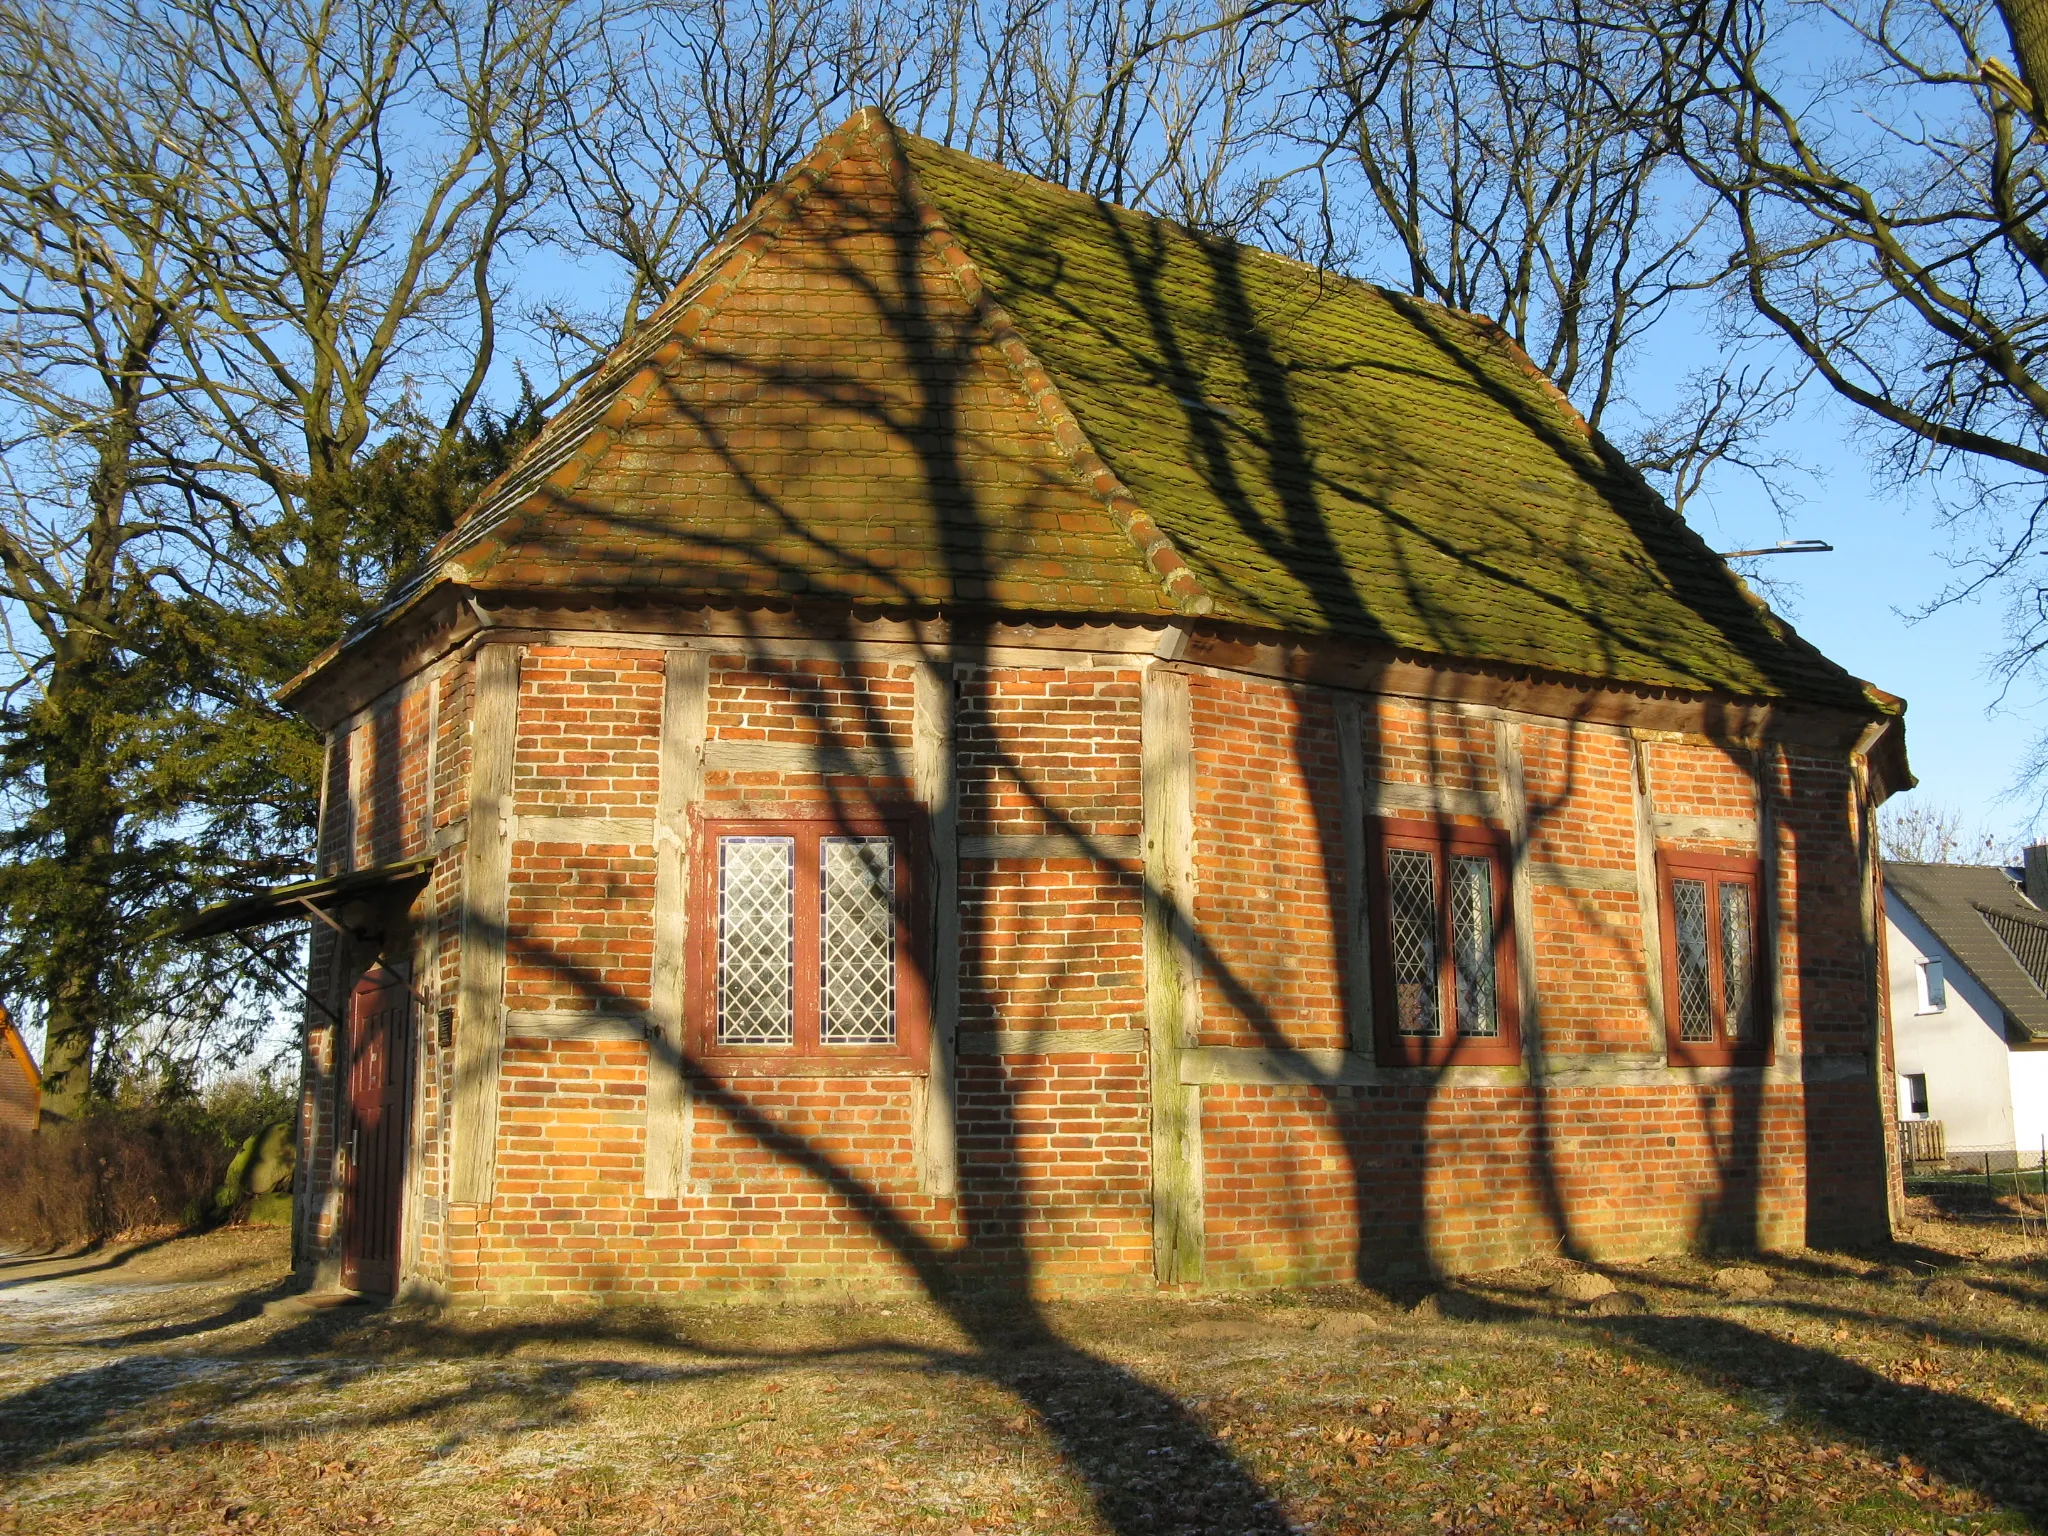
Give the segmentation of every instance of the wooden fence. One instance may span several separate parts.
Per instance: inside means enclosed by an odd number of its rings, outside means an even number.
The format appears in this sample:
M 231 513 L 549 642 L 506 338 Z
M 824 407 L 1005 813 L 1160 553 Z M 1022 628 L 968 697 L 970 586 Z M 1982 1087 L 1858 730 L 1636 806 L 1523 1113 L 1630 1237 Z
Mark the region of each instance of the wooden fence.
M 1904 1120 L 1899 1123 L 1902 1161 L 1909 1170 L 1919 1166 L 1944 1163 L 1947 1156 L 1943 1122 L 1936 1120 Z

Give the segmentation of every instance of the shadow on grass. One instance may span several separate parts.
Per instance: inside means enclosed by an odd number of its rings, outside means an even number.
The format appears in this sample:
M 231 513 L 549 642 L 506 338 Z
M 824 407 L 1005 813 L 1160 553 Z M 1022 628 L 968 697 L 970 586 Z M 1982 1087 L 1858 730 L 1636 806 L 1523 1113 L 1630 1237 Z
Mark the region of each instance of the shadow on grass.
M 1470 1322 L 1514 1323 L 1540 1320 L 1679 1371 L 1707 1390 L 1749 1399 L 1775 1421 L 1790 1423 L 1812 1435 L 1851 1441 L 1882 1461 L 1903 1458 L 2039 1524 L 2048 1523 L 2048 1432 L 2021 1416 L 1963 1393 L 1916 1380 L 1901 1380 L 1872 1367 L 1725 1316 L 1694 1314 L 1597 1317 L 1587 1312 L 1556 1313 L 1525 1298 L 1480 1290 L 1454 1292 L 1441 1307 L 1444 1315 Z M 2039 1365 L 2048 1357 L 2038 1344 L 1952 1322 L 1815 1304 L 1791 1297 L 1773 1297 L 1765 1305 L 1819 1319 L 1894 1329 L 1904 1341 L 1915 1335 L 1955 1349 L 1999 1351 Z
M 261 1317 L 269 1305 L 305 1293 L 308 1282 L 304 1274 L 291 1274 L 259 1289 L 236 1296 L 226 1305 L 205 1317 L 144 1327 L 95 1342 L 89 1347 L 108 1349 L 143 1347 L 196 1338 Z
M 969 1345 L 948 1347 L 893 1336 L 864 1316 L 844 1328 L 861 1336 L 786 1347 L 733 1341 L 729 1314 L 608 1308 L 579 1318 L 509 1316 L 503 1321 L 450 1321 L 413 1310 L 319 1312 L 280 1329 L 251 1349 L 229 1353 L 134 1354 L 52 1378 L 0 1400 L 0 1475 L 40 1467 L 87 1464 L 137 1439 L 167 1450 L 240 1442 L 269 1446 L 347 1428 L 364 1432 L 449 1418 L 452 1427 L 428 1457 L 442 1457 L 474 1441 L 507 1438 L 570 1423 L 580 1414 L 569 1394 L 591 1384 L 730 1380 L 805 1367 L 864 1366 L 943 1379 L 973 1379 L 1004 1391 L 1032 1410 L 1065 1465 L 1080 1477 L 1106 1526 L 1117 1531 L 1201 1535 L 1291 1531 L 1278 1505 L 1175 1396 L 1061 1337 L 1035 1309 L 959 1301 L 931 1312 L 969 1336 Z M 207 1318 L 111 1336 L 88 1347 L 108 1348 L 188 1341 L 254 1317 L 290 1283 L 245 1293 Z M 454 1365 L 464 1379 L 384 1407 L 351 1407 L 343 1394 L 407 1363 Z M 654 1358 L 521 1358 L 533 1351 L 606 1348 L 647 1350 Z M 261 1404 L 332 1398 L 333 1410 L 284 1420 L 263 1414 Z M 124 1420 L 167 1406 L 185 1417 L 158 1430 Z
M 94 1243 L 75 1253 L 50 1252 L 27 1255 L 12 1255 L 0 1259 L 0 1272 L 31 1266 L 60 1265 L 66 1266 L 47 1273 L 0 1279 L 0 1292 L 49 1281 L 115 1270 L 143 1255 L 189 1234 L 179 1232 L 167 1234 L 108 1251 L 109 1244 L 104 1241 Z
M 936 1393 L 947 1380 L 981 1381 L 1034 1409 L 1065 1466 L 1083 1478 L 1107 1527 L 1129 1532 L 1218 1532 L 1288 1528 L 1271 1501 L 1248 1507 L 1237 1494 L 1249 1481 L 1240 1465 L 1212 1466 L 1202 1449 L 1216 1442 L 1181 1400 L 1059 1334 L 1040 1309 L 956 1300 L 893 1323 L 862 1307 L 850 1316 L 827 1305 L 800 1309 L 809 1339 L 779 1343 L 759 1312 L 626 1307 L 558 1314 L 443 1315 L 408 1308 L 311 1314 L 239 1353 L 138 1354 L 58 1376 L 0 1401 L 0 1474 L 84 1463 L 139 1440 L 170 1451 L 235 1442 L 271 1445 L 346 1428 L 367 1432 L 410 1424 L 443 1428 L 428 1460 L 578 1422 L 577 1390 L 609 1384 L 764 1381 L 791 1368 L 854 1369 L 925 1378 Z M 1847 1441 L 1886 1463 L 1902 1458 L 2035 1523 L 2048 1522 L 2048 1432 L 1947 1382 L 1911 1379 L 1773 1334 L 1759 1322 L 1703 1312 L 1606 1318 L 1554 1311 L 1528 1296 L 1475 1284 L 1439 1294 L 1444 1317 L 1560 1333 L 1678 1371 L 1707 1392 L 1739 1400 L 1816 1441 Z M 1982 1321 L 1781 1293 L 1757 1308 L 1888 1332 L 1903 1346 L 1921 1339 L 1954 1352 L 1946 1363 L 1960 1368 L 1974 1351 L 2002 1352 L 2038 1365 L 2042 1349 Z M 100 1346 L 195 1338 L 258 1312 L 277 1284 L 246 1292 L 208 1319 L 100 1339 Z M 1818 1255 L 1765 1260 L 1789 1284 L 1851 1281 L 1857 1266 Z M 385 1404 L 352 1405 L 350 1391 L 401 1373 L 408 1362 L 440 1368 L 414 1389 L 396 1381 Z M 127 1417 L 169 1404 L 186 1416 L 158 1432 Z M 314 1408 L 310 1417 L 265 1415 L 261 1405 L 291 1398 Z M 953 1344 L 911 1336 L 950 1324 L 969 1342 Z M 1685 1295 L 1698 1290 L 1676 1275 L 1658 1282 Z

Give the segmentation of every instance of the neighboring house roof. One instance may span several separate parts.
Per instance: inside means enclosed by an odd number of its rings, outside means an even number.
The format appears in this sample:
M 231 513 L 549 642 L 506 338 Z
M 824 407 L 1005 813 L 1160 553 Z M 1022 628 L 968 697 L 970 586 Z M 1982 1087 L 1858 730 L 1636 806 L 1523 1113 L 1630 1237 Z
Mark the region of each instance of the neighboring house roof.
M 1335 637 L 1432 659 L 1466 660 L 1610 682 L 1894 714 L 1899 706 L 1830 662 L 1768 610 L 1582 419 L 1494 323 L 1070 193 L 899 131 L 870 108 L 825 137 L 616 352 L 436 551 L 426 572 L 385 614 L 442 580 L 499 593 L 561 589 L 751 603 L 832 600 L 885 610 L 1205 617 L 1258 629 Z
M 2002 867 L 1885 862 L 1883 868 L 1887 900 L 1905 904 L 2004 1010 L 2009 1020 L 2030 1040 L 2048 1039 L 2048 916 L 2026 899 Z
M 0 1127 L 34 1130 L 39 1116 L 41 1087 L 40 1070 L 24 1039 L 4 1010 L 0 1008 Z
M 2048 915 L 2001 910 L 1982 904 L 1972 904 L 2038 987 L 2048 988 Z

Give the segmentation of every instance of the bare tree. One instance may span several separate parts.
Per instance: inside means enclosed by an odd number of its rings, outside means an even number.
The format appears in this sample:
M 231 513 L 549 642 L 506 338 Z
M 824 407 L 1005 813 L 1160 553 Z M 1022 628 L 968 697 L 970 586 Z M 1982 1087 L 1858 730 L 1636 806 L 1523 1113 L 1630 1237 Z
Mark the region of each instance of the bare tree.
M 1864 6 L 1743 0 L 1715 36 L 1704 82 L 1673 119 L 1689 165 L 1720 202 L 1738 242 L 1732 268 L 1759 314 L 1828 386 L 1888 428 L 1893 466 L 1908 475 L 1932 460 L 1972 459 L 2034 478 L 2047 472 L 2048 383 L 2037 368 L 2048 269 L 2041 153 L 2029 120 L 1983 75 L 1994 12 L 1987 3 L 1957 8 L 1927 0 Z M 1826 24 L 1837 50 L 1824 67 L 1812 66 L 1814 31 Z
M 915 45 L 885 39 L 916 36 L 907 16 L 892 16 L 894 26 L 833 0 L 654 0 L 611 17 L 579 73 L 583 99 L 568 165 L 569 190 L 557 213 L 560 245 L 575 256 L 608 255 L 623 272 L 623 298 L 549 302 L 541 312 L 571 378 L 631 331 L 752 203 L 805 153 L 818 135 L 855 106 L 864 88 L 890 78 L 893 63 Z
M 5 5 L 0 22 L 0 382 L 0 609 L 11 667 L 0 712 L 0 788 L 9 811 L 0 860 L 0 972 L 45 1025 L 46 1115 L 63 1120 L 79 1113 L 124 1021 L 163 1007 L 230 1012 L 224 988 L 196 978 L 182 956 L 149 939 L 150 916 L 169 890 L 203 886 L 209 869 L 197 848 L 262 860 L 266 808 L 245 803 L 227 823 L 189 815 L 198 781 L 229 797 L 238 780 L 219 763 L 219 676 L 209 661 L 218 526 L 183 495 L 180 395 L 195 385 L 173 367 L 180 332 L 202 328 L 206 281 L 182 248 L 167 209 L 193 191 L 215 148 L 189 114 L 176 60 L 126 55 L 64 13 Z
M 1941 601 L 2002 587 L 2013 600 L 2009 646 L 1997 663 L 2010 679 L 2035 668 L 2048 644 L 2048 611 L 2038 568 L 2048 491 L 2048 185 L 2033 96 L 1991 52 L 2006 36 L 1990 0 L 1742 0 L 1702 17 L 1684 46 L 1698 48 L 1698 76 L 1665 113 L 1669 138 L 1717 202 L 1732 251 L 1727 270 L 1761 332 L 1787 345 L 1809 374 L 1858 411 L 1880 468 L 1896 483 L 1924 486 L 1961 537 L 1964 574 Z M 1666 34 L 1661 15 L 1643 14 L 1641 35 Z
M 1906 797 L 1887 803 L 1879 812 L 1879 837 L 1883 858 L 1892 862 L 1985 865 L 2005 865 L 2014 851 L 2013 841 L 1981 825 L 1967 827 L 1962 812 L 1951 806 Z
M 1113 202 L 1163 213 L 1193 227 L 1242 235 L 1277 229 L 1288 177 L 1267 160 L 1287 104 L 1278 90 L 1291 45 L 1282 27 L 1302 0 L 1178 0 L 1127 7 L 1112 0 L 1008 0 L 989 6 L 970 0 L 657 0 L 613 16 L 585 83 L 603 82 L 579 120 L 572 186 L 559 214 L 564 246 L 608 254 L 624 273 L 618 308 L 558 305 L 547 316 L 566 356 L 598 354 L 629 329 L 825 130 L 860 105 L 877 104 L 910 129 L 1024 172 Z
M 182 1018 L 209 1029 L 234 1000 L 156 939 L 164 911 L 297 868 L 311 824 L 318 753 L 307 731 L 268 703 L 268 689 L 367 608 L 512 445 L 503 430 L 476 430 L 500 350 L 507 261 L 556 184 L 548 152 L 562 124 L 562 65 L 587 25 L 560 0 L 406 0 L 207 5 L 115 0 L 45 10 L 16 0 L 0 14 L 0 324 L 1 605 L 14 667 L 0 725 L 6 864 L 0 871 L 1 973 L 44 1014 L 52 1113 L 76 1113 L 112 1040 Z
M 1659 482 L 1671 507 L 1682 515 L 1717 473 L 1740 471 L 1784 521 L 1799 498 L 1792 479 L 1809 472 L 1788 453 L 1768 446 L 1768 432 L 1789 418 L 1798 392 L 1798 381 L 1785 382 L 1771 368 L 1749 368 L 1734 359 L 1724 359 L 1718 367 L 1695 369 L 1688 374 L 1671 409 L 1644 420 L 1628 437 L 1628 456 L 1635 467 Z
M 390 542 L 368 518 L 356 478 L 370 451 L 393 432 L 417 438 L 428 467 L 456 448 L 501 361 L 511 257 L 538 238 L 541 213 L 558 184 L 553 152 L 563 125 L 568 68 L 597 25 L 570 0 L 106 0 L 108 25 L 131 48 L 177 59 L 190 82 L 192 111 L 216 146 L 209 176 L 171 209 L 183 253 L 205 280 L 209 310 L 204 326 L 179 328 L 191 431 L 206 447 L 187 464 L 191 481 L 233 521 L 253 590 L 299 626 L 280 653 L 294 666 L 372 600 L 420 541 Z
M 1260 227 L 1286 179 L 1285 168 L 1269 162 L 1289 110 L 1280 89 L 1294 46 L 1288 27 L 1305 9 L 1300 3 L 1221 0 L 1151 0 L 1132 6 L 1112 0 L 1073 0 L 1061 6 L 1039 0 L 1009 0 L 1001 9 L 977 18 L 974 51 L 949 61 L 955 81 L 966 71 L 973 85 L 955 84 L 947 92 L 947 141 L 1001 164 L 1115 203 L 1161 213 L 1196 228 L 1242 236 Z
M 1642 109 L 1665 99 L 1675 77 L 1666 49 L 1601 24 L 1599 8 L 1544 0 L 1438 0 L 1363 18 L 1337 2 L 1316 10 L 1317 104 L 1313 141 L 1332 190 L 1327 201 L 1333 246 L 1348 235 L 1366 257 L 1386 241 L 1405 285 L 1421 296 L 1496 319 L 1598 428 L 1618 400 L 1627 400 L 1629 361 L 1678 296 L 1698 290 L 1715 275 L 1692 256 L 1704 214 Z M 1718 412 L 1705 436 L 1728 431 L 1730 407 L 1752 403 L 1746 393 L 1709 391 L 1696 402 Z M 1353 183 L 1363 188 L 1356 204 L 1346 194 Z
M 2020 73 L 2016 77 L 1999 59 L 1987 58 L 1982 69 L 1986 80 L 2009 95 L 2037 124 L 2048 125 L 2048 5 L 2041 0 L 2000 0 L 1999 9 L 2012 43 Z

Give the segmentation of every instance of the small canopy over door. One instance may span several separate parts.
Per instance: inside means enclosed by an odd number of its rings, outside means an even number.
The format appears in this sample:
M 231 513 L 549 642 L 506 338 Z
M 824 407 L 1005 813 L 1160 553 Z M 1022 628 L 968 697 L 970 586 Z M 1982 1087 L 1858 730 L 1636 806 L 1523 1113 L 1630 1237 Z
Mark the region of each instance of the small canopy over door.
M 345 1289 L 388 1295 L 396 1288 L 406 1164 L 415 996 L 402 960 L 384 953 L 384 925 L 430 876 L 434 860 L 428 857 L 288 885 L 215 905 L 179 923 L 172 932 L 193 939 L 230 934 L 275 923 L 316 919 L 378 958 L 355 982 L 342 1017 L 251 946 L 249 953 L 302 991 L 310 1004 L 340 1027 L 334 1172 L 341 1196 L 341 1282 Z M 299 1167 L 310 1166 L 303 1148 Z
M 301 920 L 311 916 L 352 931 L 360 927 L 359 915 L 389 896 L 423 884 L 430 874 L 435 860 L 430 856 L 278 887 L 210 906 L 175 926 L 172 932 L 181 937 L 195 939 L 241 931 L 277 922 Z

